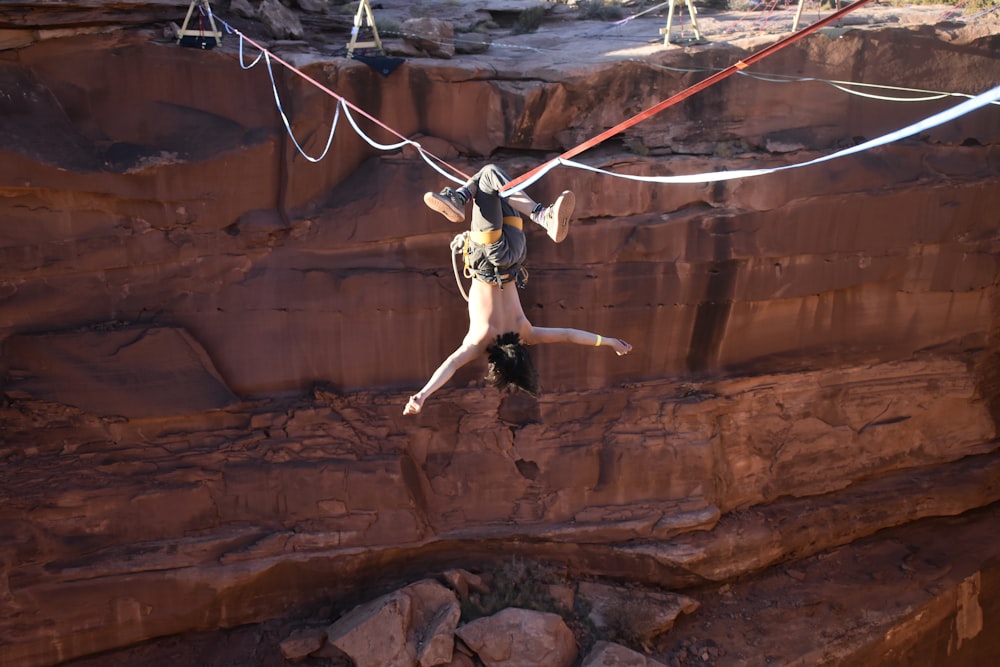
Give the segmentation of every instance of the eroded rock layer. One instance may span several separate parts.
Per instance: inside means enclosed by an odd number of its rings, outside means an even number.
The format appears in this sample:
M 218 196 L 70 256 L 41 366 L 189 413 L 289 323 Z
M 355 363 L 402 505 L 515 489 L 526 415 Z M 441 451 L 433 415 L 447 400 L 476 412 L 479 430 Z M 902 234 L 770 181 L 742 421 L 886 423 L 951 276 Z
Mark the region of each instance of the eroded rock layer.
M 243 72 L 233 45 L 211 52 L 181 49 L 143 32 L 102 31 L 49 39 L 3 33 L 13 48 L 0 52 L 0 221 L 0 332 L 3 385 L 0 505 L 0 652 L 6 665 L 47 665 L 161 636 L 262 621 L 302 605 L 389 582 L 414 580 L 430 569 L 521 555 L 562 562 L 575 571 L 676 588 L 716 585 L 924 518 L 958 515 L 999 501 L 997 258 L 1000 199 L 1000 120 L 991 107 L 892 146 L 814 167 L 719 184 L 657 186 L 558 169 L 531 190 L 543 202 L 567 187 L 578 194 L 578 219 L 567 242 L 553 247 L 539 230 L 529 230 L 531 280 L 521 299 L 535 324 L 578 327 L 628 339 L 636 350 L 621 360 L 603 349 L 537 349 L 544 393 L 537 401 L 479 389 L 478 365 L 464 370 L 415 417 L 401 416 L 405 399 L 461 340 L 466 319 L 446 248 L 456 229 L 420 206 L 420 194 L 443 183 L 412 150 L 377 155 L 349 131 L 337 131 L 328 160 L 307 163 L 285 137 L 263 65 Z M 467 172 L 490 159 L 516 174 L 662 98 L 744 51 L 721 45 L 632 57 L 530 59 L 501 50 L 440 63 L 414 58 L 386 78 L 357 61 L 290 52 L 284 55 L 361 107 Z M 914 121 L 952 104 L 874 105 L 819 84 L 770 85 L 738 76 L 588 153 L 590 163 L 633 174 L 691 173 L 797 163 Z M 1000 80 L 995 36 L 959 36 L 929 30 L 883 29 L 814 36 L 768 63 L 784 73 L 978 93 Z M 335 103 L 302 81 L 283 73 L 275 78 L 297 135 L 311 153 L 322 149 Z

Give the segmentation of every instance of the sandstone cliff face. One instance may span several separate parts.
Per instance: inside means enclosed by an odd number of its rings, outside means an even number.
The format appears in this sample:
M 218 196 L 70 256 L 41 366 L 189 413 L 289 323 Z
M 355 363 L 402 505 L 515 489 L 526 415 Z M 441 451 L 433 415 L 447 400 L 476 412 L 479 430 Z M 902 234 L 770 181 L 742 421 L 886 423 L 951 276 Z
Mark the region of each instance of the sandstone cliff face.
M 22 35 L 0 54 L 0 333 L 3 375 L 0 564 L 0 646 L 5 664 L 44 665 L 158 636 L 260 621 L 300 605 L 447 564 L 471 565 L 516 553 L 565 562 L 576 570 L 680 588 L 722 582 L 922 518 L 957 515 L 998 501 L 997 213 L 1000 209 L 1000 120 L 990 107 L 896 145 L 815 167 L 720 184 L 655 186 L 567 170 L 554 171 L 531 191 L 543 202 L 567 187 L 578 194 L 579 219 L 565 244 L 547 245 L 542 231 L 529 231 L 531 280 L 521 299 L 535 324 L 584 328 L 628 339 L 636 350 L 625 359 L 589 349 L 537 349 L 544 393 L 538 401 L 486 392 L 477 385 L 481 367 L 467 368 L 414 419 L 400 416 L 407 396 L 462 339 L 467 317 L 450 269 L 447 243 L 457 230 L 418 204 L 442 180 L 411 152 L 376 154 L 343 125 L 327 159 L 313 165 L 286 140 L 263 66 L 241 71 L 232 44 L 213 52 L 180 49 L 143 31 L 115 31 L 38 40 Z M 379 119 L 469 172 L 490 159 L 516 174 L 669 95 L 701 75 L 675 72 L 730 64 L 744 52 L 721 44 L 698 50 L 656 50 L 642 58 L 528 57 L 500 49 L 443 63 L 414 58 L 387 78 L 356 61 L 290 52 L 281 54 Z M 794 163 L 913 122 L 954 102 L 897 105 L 860 100 L 818 83 L 771 84 L 737 76 L 587 154 L 592 164 L 634 174 L 688 173 Z M 966 37 L 923 29 L 884 29 L 815 36 L 768 61 L 768 71 L 978 93 L 1000 80 L 996 36 Z M 316 154 L 325 142 L 334 101 L 278 68 L 278 86 L 297 135 Z

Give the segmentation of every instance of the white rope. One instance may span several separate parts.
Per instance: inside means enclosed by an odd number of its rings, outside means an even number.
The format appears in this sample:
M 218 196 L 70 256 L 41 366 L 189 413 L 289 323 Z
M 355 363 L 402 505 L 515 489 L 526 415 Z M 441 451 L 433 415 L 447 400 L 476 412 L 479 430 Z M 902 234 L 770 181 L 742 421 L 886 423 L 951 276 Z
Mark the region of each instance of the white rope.
M 458 254 L 463 254 L 466 240 L 470 232 L 466 231 L 456 235 L 453 239 L 450 244 L 452 259 L 453 270 L 458 287 L 465 301 L 469 302 L 469 297 L 460 278 L 456 259 Z
M 331 146 L 335 131 L 339 120 L 342 101 L 338 99 L 336 105 L 335 113 L 326 145 L 319 157 L 314 158 L 306 153 L 297 140 L 290 126 L 290 123 L 282 107 L 278 91 L 271 64 L 270 56 L 267 52 L 263 52 L 267 68 L 271 81 L 273 93 L 277 108 L 286 128 L 288 134 L 300 154 L 307 160 L 311 162 L 318 162 L 325 157 Z M 344 107 L 346 113 L 350 119 L 348 109 Z
M 413 146 L 424 161 L 436 171 L 446 178 L 458 184 L 464 184 L 464 181 L 445 171 L 440 167 L 422 147 L 419 143 L 409 139 L 404 140 L 395 144 L 381 144 L 370 137 L 359 127 L 350 111 L 349 107 L 344 106 L 344 111 L 347 118 L 352 127 L 358 135 L 372 147 L 382 151 L 391 151 L 399 149 L 407 145 Z
M 877 100 L 893 102 L 917 102 L 932 101 L 949 97 L 961 97 L 972 99 L 975 95 L 963 93 L 938 91 L 917 88 L 859 82 L 855 82 L 808 77 L 800 77 L 788 75 L 755 73 L 741 70 L 737 74 L 763 81 L 774 83 L 814 82 L 827 84 L 846 93 Z M 920 94 L 925 97 L 894 97 L 878 95 L 852 90 L 851 87 L 860 87 Z M 990 104 L 1000 105 L 1000 101 L 994 101 Z
M 443 169 L 416 141 L 406 140 L 395 145 L 383 145 L 373 141 L 359 128 L 350 113 L 349 106 L 345 104 L 343 98 L 337 98 L 335 113 L 327 143 L 322 153 L 318 158 L 314 158 L 305 153 L 293 134 L 287 117 L 283 110 L 273 73 L 268 52 L 264 50 L 260 51 L 254 61 L 247 65 L 244 54 L 244 41 L 242 33 L 236 32 L 239 38 L 239 57 L 241 69 L 248 70 L 256 66 L 261 59 L 265 59 L 271 82 L 276 105 L 289 135 L 301 155 L 311 162 L 317 162 L 323 159 L 329 150 L 339 119 L 341 108 L 345 112 L 352 127 L 360 137 L 372 146 L 381 150 L 394 150 L 404 145 L 409 144 L 415 148 L 422 159 L 433 169 L 445 178 L 457 184 L 462 185 L 464 181 Z M 219 19 L 230 35 L 234 32 L 227 22 Z
M 410 142 L 415 147 L 416 147 L 421 158 L 434 170 L 447 179 L 458 185 L 464 185 L 465 181 L 442 169 L 423 149 L 417 142 Z
M 940 93 L 932 94 L 922 97 L 895 98 L 887 96 L 872 94 L 853 90 L 847 87 L 834 82 L 826 82 L 833 87 L 844 92 L 861 97 L 882 101 L 901 102 L 919 102 L 939 100 L 954 95 L 951 93 Z
M 265 52 L 263 50 L 259 52 L 255 60 L 248 65 L 245 65 L 244 50 L 244 42 L 243 35 L 239 33 L 239 45 L 240 65 L 243 70 L 248 70 L 256 66 L 263 56 Z M 230 26 L 224 21 L 222 21 L 228 32 L 231 32 Z
M 375 141 L 366 135 L 358 126 L 348 108 L 345 107 L 345 114 L 347 119 L 357 134 L 371 146 L 379 150 L 386 151 L 396 150 L 406 145 L 415 143 L 408 139 L 405 139 L 395 144 L 382 144 Z

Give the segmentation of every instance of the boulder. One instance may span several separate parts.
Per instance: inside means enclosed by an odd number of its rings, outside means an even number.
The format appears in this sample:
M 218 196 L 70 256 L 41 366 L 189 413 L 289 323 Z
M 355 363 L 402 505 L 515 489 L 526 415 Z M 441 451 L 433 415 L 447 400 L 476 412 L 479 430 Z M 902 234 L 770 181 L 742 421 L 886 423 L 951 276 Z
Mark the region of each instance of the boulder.
M 457 35 L 454 40 L 455 52 L 461 54 L 479 54 L 487 52 L 492 44 L 492 38 L 488 35 L 477 33 L 466 33 L 461 35 Z
M 296 4 L 302 11 L 314 14 L 322 14 L 326 12 L 329 6 L 329 0 L 295 0 Z
M 454 634 L 460 618 L 460 607 L 453 592 L 436 582 L 429 580 L 424 580 L 403 589 L 414 601 L 411 623 L 412 630 L 409 634 L 416 642 L 416 654 L 418 667 L 431 667 L 448 664 L 453 661 L 454 645 Z
M 583 661 L 581 667 L 666 667 L 664 664 L 640 653 L 618 644 L 604 641 L 598 641 Z
M 561 617 L 555 614 L 519 608 L 507 608 L 491 616 L 478 619 L 457 628 L 456 635 L 470 647 L 486 667 L 570 667 L 576 658 L 578 649 L 572 632 Z
M 300 629 L 295 631 L 279 644 L 282 655 L 289 660 L 303 660 L 322 648 L 326 638 L 324 631 L 320 629 Z
M 407 644 L 406 633 L 411 601 L 408 596 L 393 593 L 376 599 L 356 608 L 340 619 L 326 631 L 328 644 L 350 657 L 358 667 L 415 667 L 415 654 Z
M 648 588 L 634 587 L 622 587 L 590 582 L 580 582 L 577 592 L 591 604 L 591 611 L 588 617 L 598 628 L 618 627 L 624 629 L 644 643 L 669 630 L 681 613 L 692 613 L 698 609 L 700 603 L 687 596 Z
M 301 39 L 304 35 L 303 27 L 297 15 L 290 9 L 277 0 L 263 0 L 257 10 L 257 17 L 266 27 L 270 35 L 277 39 Z
M 229 9 L 230 12 L 240 17 L 251 19 L 255 19 L 257 15 L 257 11 L 249 0 L 232 0 Z
M 424 52 L 433 57 L 448 59 L 452 58 L 456 52 L 454 31 L 452 23 L 438 19 L 425 17 L 409 19 L 403 22 L 401 26 L 401 31 L 404 41 L 418 50 Z
M 464 599 L 468 598 L 470 591 L 485 594 L 490 592 L 489 586 L 487 585 L 482 577 L 460 568 L 448 570 L 442 573 L 442 578 L 449 587 L 457 593 L 460 599 Z
M 458 602 L 453 593 L 439 583 L 429 580 L 423 580 L 355 608 L 327 629 L 327 643 L 354 661 L 356 667 L 432 667 L 452 663 L 454 643 L 453 635 L 459 619 L 460 611 Z
M 470 657 L 464 654 L 455 652 L 451 662 L 444 667 L 477 667 L 475 661 Z

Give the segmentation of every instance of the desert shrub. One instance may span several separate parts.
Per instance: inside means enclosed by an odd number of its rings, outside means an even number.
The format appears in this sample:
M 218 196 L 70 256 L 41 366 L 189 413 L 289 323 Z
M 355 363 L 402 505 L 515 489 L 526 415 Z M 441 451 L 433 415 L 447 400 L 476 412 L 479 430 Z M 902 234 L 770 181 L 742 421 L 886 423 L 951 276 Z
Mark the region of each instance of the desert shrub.
M 539 562 L 528 562 L 517 557 L 501 566 L 492 574 L 489 594 L 472 593 L 461 602 L 461 622 L 465 623 L 482 617 L 489 616 L 509 607 L 515 607 L 558 614 L 562 617 L 575 636 L 581 655 L 586 654 L 597 641 L 612 641 L 637 649 L 642 649 L 627 617 L 612 618 L 609 627 L 598 628 L 589 617 L 591 606 L 584 597 L 575 594 L 571 611 L 563 608 L 553 596 L 550 585 L 575 586 L 561 566 Z
M 617 20 L 623 18 L 624 12 L 617 0 L 581 0 L 577 3 L 577 7 L 581 14 L 581 18 L 588 20 Z
M 538 5 L 521 11 L 518 15 L 516 22 L 513 28 L 514 34 L 522 34 L 535 32 L 543 22 L 546 10 L 544 6 Z
M 530 564 L 519 558 L 515 558 L 501 567 L 495 574 L 489 594 L 472 593 L 462 604 L 462 621 L 466 622 L 473 619 L 494 614 L 508 607 L 515 607 L 555 613 L 558 605 L 549 590 L 549 585 L 565 582 L 554 567 L 539 563 Z
M 698 9 L 726 10 L 735 10 L 746 9 L 752 0 L 697 0 L 695 4 Z

